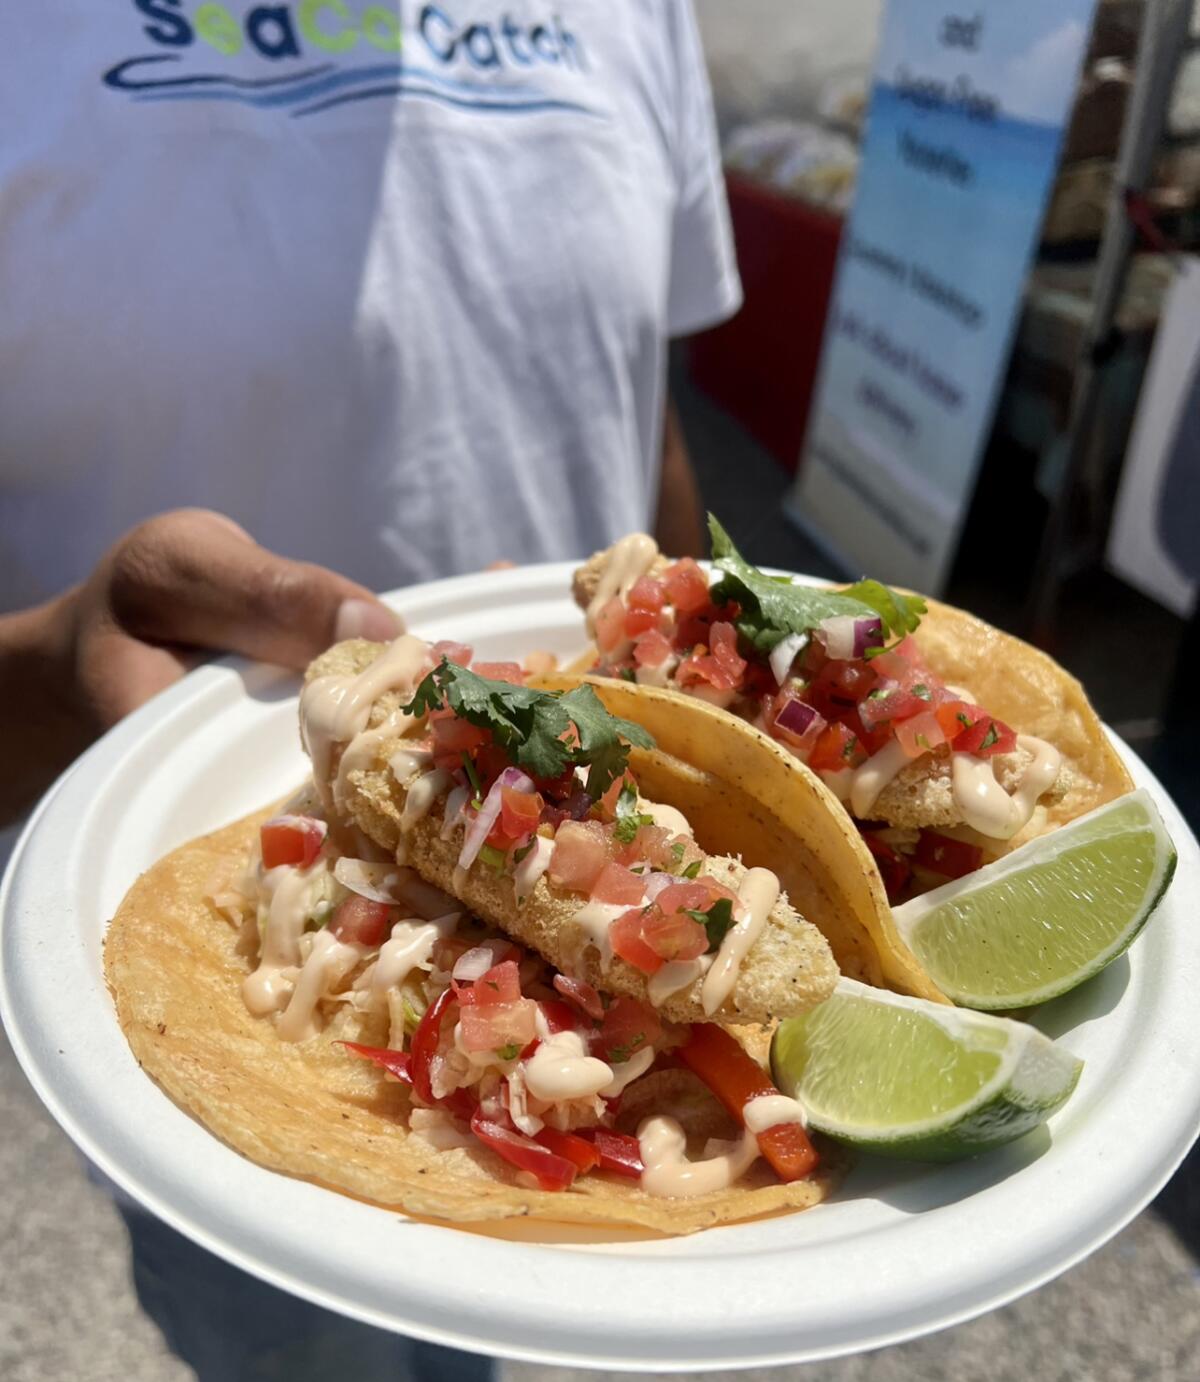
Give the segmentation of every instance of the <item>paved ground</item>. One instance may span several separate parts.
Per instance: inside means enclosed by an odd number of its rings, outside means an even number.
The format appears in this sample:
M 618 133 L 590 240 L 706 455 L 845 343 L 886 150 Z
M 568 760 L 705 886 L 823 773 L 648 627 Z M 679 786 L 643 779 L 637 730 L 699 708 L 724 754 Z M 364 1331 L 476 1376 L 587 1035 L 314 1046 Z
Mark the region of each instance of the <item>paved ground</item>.
M 948 1333 L 874 1354 L 819 1365 L 736 1374 L 746 1382 L 860 1382 L 928 1382 L 985 1376 L 998 1382 L 1160 1379 L 1164 1382 L 1200 1378 L 1200 1162 L 1192 1158 L 1156 1205 L 1086 1263 L 1024 1301 Z M 87 1181 L 71 1146 L 36 1102 L 7 1049 L 0 1041 L 0 1354 L 0 1379 L 11 1382 L 182 1382 L 197 1375 L 167 1351 L 154 1325 L 140 1312 L 130 1282 L 128 1239 L 108 1196 Z M 1109 582 L 1094 579 L 1073 589 L 1062 658 L 1086 674 L 1103 712 L 1127 725 L 1167 772 L 1178 771 L 1178 754 L 1163 754 L 1157 740 L 1159 706 L 1179 626 Z M 759 561 L 820 571 L 820 560 L 777 514 L 781 477 L 727 421 L 695 399 L 684 399 L 709 498 L 749 553 Z M 507 1364 L 506 1382 L 599 1382 L 601 1374 Z M 1196 796 L 1196 777 L 1189 773 L 1172 784 L 1180 797 Z M 1041 1207 L 1029 1205 L 1031 1223 Z

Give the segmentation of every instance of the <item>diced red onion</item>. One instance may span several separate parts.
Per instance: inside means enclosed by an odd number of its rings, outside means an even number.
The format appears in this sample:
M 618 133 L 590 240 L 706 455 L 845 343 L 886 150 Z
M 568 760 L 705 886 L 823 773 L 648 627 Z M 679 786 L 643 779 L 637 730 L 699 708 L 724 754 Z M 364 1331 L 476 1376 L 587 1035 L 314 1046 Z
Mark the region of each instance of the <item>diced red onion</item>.
M 818 716 L 818 712 L 811 706 L 797 699 L 790 699 L 775 718 L 776 725 L 798 736 L 803 735 Z
M 336 861 L 333 872 L 336 880 L 352 892 L 369 900 L 390 905 L 399 905 L 401 900 L 396 893 L 397 886 L 403 881 L 406 871 L 393 862 L 370 862 L 360 859 L 343 856 Z
M 500 815 L 502 803 L 501 791 L 505 787 L 525 793 L 534 791 L 534 785 L 531 779 L 516 767 L 510 766 L 503 770 L 490 789 L 478 812 L 468 825 L 457 865 L 467 870 L 475 862 L 482 847 Z
M 833 660 L 844 660 L 862 656 L 869 647 L 878 646 L 882 640 L 882 623 L 878 616 L 857 617 L 849 615 L 830 617 L 820 623 L 817 634 L 825 646 L 827 655 Z
M 570 818 L 577 821 L 584 820 L 589 816 L 593 803 L 585 789 L 581 787 L 573 791 L 564 804 L 566 810 Z
M 443 840 L 450 836 L 457 825 L 470 794 L 469 788 L 465 786 L 455 786 L 447 796 L 443 816 L 443 823 L 440 835 Z
M 645 876 L 642 881 L 644 894 L 648 900 L 652 901 L 669 886 L 679 883 L 679 878 L 673 874 L 661 872 L 656 872 Z
M 452 972 L 452 978 L 459 982 L 475 982 L 495 966 L 497 949 L 509 950 L 512 946 L 507 942 L 499 942 L 495 950 L 491 943 L 486 942 L 464 953 L 455 963 Z
M 778 643 L 771 653 L 769 659 L 770 666 L 777 685 L 783 686 L 799 653 L 805 648 L 810 640 L 808 633 L 795 633 L 787 636 Z

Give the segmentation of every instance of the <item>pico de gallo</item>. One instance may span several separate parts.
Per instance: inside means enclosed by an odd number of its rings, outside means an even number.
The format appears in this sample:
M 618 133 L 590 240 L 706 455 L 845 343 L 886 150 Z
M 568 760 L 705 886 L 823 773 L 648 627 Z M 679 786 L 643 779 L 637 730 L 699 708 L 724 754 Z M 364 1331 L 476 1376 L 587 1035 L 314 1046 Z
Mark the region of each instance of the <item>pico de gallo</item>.
M 878 864 L 891 901 L 904 900 L 916 884 L 925 887 L 965 875 L 985 863 L 987 838 L 1007 838 L 1019 813 L 1006 809 L 1013 796 L 988 814 L 973 799 L 996 778 L 978 766 L 1018 751 L 1018 733 L 958 688 L 945 685 L 927 666 L 912 635 L 926 609 L 923 601 L 867 580 L 836 593 L 767 576 L 745 562 L 715 519 L 710 518 L 714 558 L 713 579 L 690 557 L 669 564 L 659 557 L 617 589 L 588 611 L 599 656 L 596 673 L 688 693 L 729 710 L 772 736 L 825 781 L 848 806 Z M 957 818 L 948 822 L 892 819 L 872 813 L 890 782 L 921 761 L 954 775 L 953 758 L 969 759 L 976 776 L 954 794 L 962 799 Z M 1023 735 L 1042 763 L 1037 779 L 1057 774 L 1057 756 L 1050 747 Z

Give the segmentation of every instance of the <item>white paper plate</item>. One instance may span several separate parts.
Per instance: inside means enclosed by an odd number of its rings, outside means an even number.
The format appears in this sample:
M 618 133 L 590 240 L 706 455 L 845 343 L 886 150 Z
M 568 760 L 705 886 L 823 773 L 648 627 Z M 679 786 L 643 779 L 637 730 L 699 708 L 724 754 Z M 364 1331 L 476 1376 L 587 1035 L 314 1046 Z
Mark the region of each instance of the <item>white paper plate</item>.
M 811 1211 L 668 1241 L 623 1234 L 603 1243 L 520 1223 L 495 1236 L 410 1220 L 259 1168 L 225 1146 L 177 1107 L 138 1068 L 117 1025 L 101 973 L 104 926 L 135 876 L 169 849 L 289 791 L 306 771 L 295 729 L 295 678 L 232 660 L 202 668 L 126 720 L 85 755 L 43 802 L 17 848 L 0 897 L 0 1007 L 16 1054 L 42 1100 L 83 1151 L 127 1191 L 180 1231 L 244 1269 L 322 1305 L 373 1323 L 448 1344 L 516 1358 L 651 1370 L 744 1366 L 816 1359 L 899 1341 L 972 1317 L 1046 1281 L 1095 1249 L 1146 1204 L 1182 1158 L 1200 1126 L 1200 950 L 1193 939 L 1200 894 L 1200 853 L 1180 815 L 1143 766 L 1129 757 L 1136 780 L 1153 789 L 1180 852 L 1178 873 L 1163 907 L 1129 954 L 1089 986 L 1042 1009 L 1037 1023 L 1087 1062 L 1078 1090 L 1048 1129 L 978 1161 L 940 1169 L 864 1160 L 836 1199 Z M 472 642 L 481 657 L 517 656 L 537 647 L 570 654 L 580 643 L 578 613 L 566 596 L 571 568 L 562 565 L 461 578 L 403 592 L 395 601 L 417 633 Z

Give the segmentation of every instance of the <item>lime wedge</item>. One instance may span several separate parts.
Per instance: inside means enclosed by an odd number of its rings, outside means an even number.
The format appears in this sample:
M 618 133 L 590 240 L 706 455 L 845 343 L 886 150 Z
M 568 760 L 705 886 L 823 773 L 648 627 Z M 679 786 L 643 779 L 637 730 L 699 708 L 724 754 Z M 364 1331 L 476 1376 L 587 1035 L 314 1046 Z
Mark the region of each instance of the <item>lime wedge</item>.
M 899 933 L 941 991 L 956 1003 L 980 1010 L 1022 1009 L 1068 991 L 1100 971 L 1127 948 L 1161 899 L 1175 869 L 1176 852 L 1149 794 L 1143 789 L 1122 797 L 1015 850 L 998 861 L 896 908 L 893 915 Z
M 887 1156 L 932 1161 L 954 1161 L 1012 1141 L 1046 1120 L 1070 1096 L 1083 1064 L 1027 1024 L 890 993 L 843 978 L 832 997 L 804 1015 L 781 1022 L 771 1044 L 771 1065 L 777 1087 L 804 1104 L 810 1126 L 836 1139 Z

